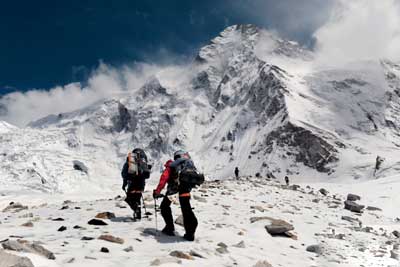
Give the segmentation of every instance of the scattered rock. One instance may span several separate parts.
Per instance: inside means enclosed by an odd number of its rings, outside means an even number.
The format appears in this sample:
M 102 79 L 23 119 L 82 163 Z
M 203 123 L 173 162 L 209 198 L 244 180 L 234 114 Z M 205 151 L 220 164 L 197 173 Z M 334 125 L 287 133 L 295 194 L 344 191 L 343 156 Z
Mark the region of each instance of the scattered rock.
M 56 231 L 62 232 L 68 229 L 67 228 L 66 226 L 62 226 Z
M 158 266 L 166 264 L 172 264 L 170 263 L 175 264 L 173 263 L 177 264 L 181 264 L 183 262 L 179 259 L 175 258 L 163 258 L 161 259 L 156 259 L 150 263 L 150 266 Z
M 95 239 L 92 237 L 84 236 L 80 239 L 84 241 L 89 241 Z
M 115 219 L 116 217 L 114 213 L 110 212 L 100 212 L 102 213 L 98 213 L 95 217 L 95 218 L 100 219 Z
M 257 210 L 261 212 L 267 211 L 266 210 L 266 209 L 260 206 L 252 206 L 249 208 Z
M 98 239 L 114 243 L 123 244 L 124 242 L 125 241 L 121 238 L 112 236 L 113 235 L 101 235 Z
M 217 252 L 221 254 L 226 254 L 230 252 L 226 249 L 228 248 L 222 247 L 218 247 L 216 250 Z
M 240 248 L 245 248 L 246 247 L 244 241 L 240 241 L 240 242 L 234 245 L 233 246 L 233 247 Z
M 269 262 L 265 261 L 259 261 L 252 267 L 272 267 L 272 266 Z
M 318 191 L 323 195 L 326 196 L 330 193 L 326 190 L 327 189 L 322 188 Z
M 344 202 L 345 206 L 344 208 L 352 212 L 361 213 L 365 206 L 363 205 L 358 204 L 352 201 L 348 201 L 348 200 Z
M 189 254 L 194 257 L 203 258 L 204 260 L 205 257 L 198 253 L 192 250 L 191 250 Z
M 353 194 L 348 194 L 347 196 L 347 200 L 350 201 L 354 201 L 352 202 L 356 201 L 361 200 L 361 197 L 357 195 Z
M 75 260 L 75 258 L 73 257 L 69 258 L 67 258 L 67 259 L 62 262 L 66 264 L 73 263 Z
M 25 223 L 20 226 L 27 227 L 33 227 L 34 226 L 32 222 L 30 221 L 29 221 Z
M 123 249 L 123 251 L 128 252 L 132 252 L 133 251 L 133 247 L 131 246 L 128 247 Z
M 230 252 L 227 249 L 228 247 L 225 243 L 221 242 L 217 244 L 218 248 L 217 247 L 216 251 L 222 254 L 225 254 Z
M 101 226 L 108 225 L 107 223 L 99 219 L 92 219 L 89 221 L 88 222 L 89 225 L 94 225 Z
M 368 205 L 366 209 L 370 211 L 381 211 L 383 210 L 377 207 L 369 206 Z
M 190 255 L 181 251 L 172 251 L 169 255 L 174 257 L 188 260 L 193 260 L 193 257 Z
M 62 218 L 54 218 L 56 219 L 52 219 L 52 221 L 66 221 Z
M 399 260 L 400 258 L 399 250 L 391 250 L 390 253 L 391 256 L 390 256 L 392 259 Z
M 307 247 L 306 250 L 306 251 L 317 254 L 321 254 L 322 252 L 322 247 L 319 245 L 311 245 Z
M 30 259 L 26 257 L 23 257 L 7 253 L 3 251 L 0 251 L 0 267 L 34 267 L 34 266 Z
M 20 203 L 16 202 L 17 203 L 11 202 L 4 210 L 3 208 L 3 212 L 11 211 L 14 212 L 19 212 L 23 210 L 27 210 L 28 208 L 28 206 L 25 206 Z
M 73 168 L 76 170 L 81 171 L 87 174 L 88 174 L 89 169 L 88 168 L 84 163 L 78 160 L 74 160 L 73 163 Z
M 86 229 L 78 225 L 76 225 L 72 228 L 75 229 Z
M 281 235 L 286 233 L 287 232 L 294 230 L 294 229 L 293 225 L 292 225 L 287 222 L 283 220 L 279 220 L 273 219 L 271 222 L 271 224 L 265 226 L 265 228 L 269 234 L 273 235 L 271 236 L 277 235 Z
M 100 252 L 105 253 L 109 253 L 109 249 L 105 247 L 102 247 L 100 250 Z
M 12 240 L 8 240 L 2 243 L 2 247 L 6 250 L 21 252 L 34 253 L 45 257 L 49 259 L 54 260 L 55 259 L 55 255 L 50 251 L 45 248 L 37 242 L 31 242 L 33 243 L 23 240 L 17 240 L 19 241 Z
M 396 238 L 400 238 L 400 232 L 396 230 L 395 229 L 392 233 Z
M 294 184 L 292 186 L 291 184 L 288 188 L 291 190 L 296 191 L 301 188 L 299 187 L 301 186 Z
M 182 215 L 179 215 L 175 221 L 175 224 L 179 225 L 183 227 L 184 226 L 183 217 Z
M 225 243 L 221 242 L 220 241 L 217 245 L 217 246 L 227 248 L 228 247 Z
M 353 218 L 349 216 L 342 216 L 341 219 L 352 223 L 354 222 L 358 223 L 361 221 L 357 218 Z

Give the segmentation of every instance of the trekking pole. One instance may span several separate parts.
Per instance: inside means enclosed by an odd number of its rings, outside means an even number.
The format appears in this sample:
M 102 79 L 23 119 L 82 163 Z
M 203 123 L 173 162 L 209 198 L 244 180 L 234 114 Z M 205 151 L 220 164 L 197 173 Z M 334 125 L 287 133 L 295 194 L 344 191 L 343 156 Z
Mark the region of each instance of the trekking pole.
M 154 202 L 155 216 L 155 221 L 156 233 L 158 236 L 158 227 L 157 212 L 157 202 L 156 198 L 154 198 Z
M 143 195 L 141 196 L 143 205 L 145 211 L 145 215 L 149 215 L 147 213 L 147 211 L 144 199 Z

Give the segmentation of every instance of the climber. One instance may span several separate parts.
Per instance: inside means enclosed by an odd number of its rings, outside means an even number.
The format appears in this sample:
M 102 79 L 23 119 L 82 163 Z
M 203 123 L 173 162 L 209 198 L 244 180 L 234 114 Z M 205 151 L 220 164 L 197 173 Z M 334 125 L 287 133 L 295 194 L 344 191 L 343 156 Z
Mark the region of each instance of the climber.
M 195 233 L 198 223 L 197 219 L 192 210 L 190 202 L 190 192 L 194 187 L 203 183 L 204 181 L 204 175 L 198 173 L 195 166 L 188 153 L 180 150 L 174 153 L 174 161 L 169 160 L 164 164 L 165 168 L 160 178 L 159 184 L 153 192 L 153 196 L 155 199 L 163 197 L 161 205 L 161 213 L 166 225 L 162 231 L 165 235 L 174 236 L 175 234 L 175 230 L 171 207 L 170 208 L 172 195 L 179 193 L 179 199 L 184 223 L 185 233 L 184 238 L 189 241 L 194 241 L 195 237 Z M 165 196 L 161 195 L 161 192 L 167 183 L 167 191 Z
M 123 179 L 123 183 L 122 188 L 126 193 L 126 201 L 133 211 L 133 219 L 136 221 L 141 219 L 141 203 L 142 193 L 145 187 L 145 180 L 150 177 L 151 165 L 149 165 L 147 161 L 147 157 L 145 153 L 142 149 L 137 148 L 128 154 L 127 158 L 122 170 L 121 175 Z
M 236 179 L 239 179 L 239 169 L 237 166 L 234 171 L 234 172 Z
M 289 177 L 287 176 L 286 175 L 284 179 L 285 179 L 286 186 L 289 186 Z

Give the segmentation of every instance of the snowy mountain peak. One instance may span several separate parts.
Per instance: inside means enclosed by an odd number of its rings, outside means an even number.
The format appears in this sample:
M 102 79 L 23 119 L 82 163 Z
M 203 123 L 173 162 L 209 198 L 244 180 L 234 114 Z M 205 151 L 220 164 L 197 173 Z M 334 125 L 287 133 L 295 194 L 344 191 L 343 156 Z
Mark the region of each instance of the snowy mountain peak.
M 269 32 L 251 25 L 235 25 L 228 28 L 199 51 L 199 56 L 188 72 L 181 73 L 185 82 L 162 82 L 154 75 L 138 90 L 106 99 L 77 111 L 50 116 L 31 123 L 29 128 L 2 134 L 0 142 L 9 151 L 2 159 L 3 175 L 2 186 L 9 186 L 10 181 L 20 186 L 43 187 L 47 190 L 64 191 L 72 190 L 79 183 L 96 181 L 96 190 L 109 183 L 118 183 L 119 171 L 128 151 L 135 147 L 144 148 L 154 163 L 154 169 L 161 168 L 165 160 L 169 159 L 176 149 L 185 149 L 190 151 L 198 167 L 210 178 L 223 178 L 231 176 L 233 169 L 238 166 L 242 174 L 253 175 L 258 174 L 278 177 L 288 175 L 300 180 L 342 179 L 348 181 L 357 178 L 369 179 L 389 174 L 400 167 L 400 163 L 395 155 L 400 147 L 400 122 L 398 116 L 400 109 L 400 67 L 389 61 L 354 64 L 350 67 L 325 70 L 313 69 L 306 72 L 293 71 L 312 59 L 312 53 L 296 43 L 280 38 Z M 374 173 L 376 155 L 383 157 L 388 167 Z M 74 169 L 74 160 L 82 161 L 89 170 L 85 174 Z M 27 142 L 31 149 L 30 153 L 24 153 Z

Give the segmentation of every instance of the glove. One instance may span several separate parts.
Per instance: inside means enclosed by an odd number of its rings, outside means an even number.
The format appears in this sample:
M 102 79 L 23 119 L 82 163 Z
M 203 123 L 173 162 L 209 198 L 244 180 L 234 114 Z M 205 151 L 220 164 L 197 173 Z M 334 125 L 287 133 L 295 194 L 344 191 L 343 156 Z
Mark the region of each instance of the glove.
M 163 195 L 159 193 L 155 190 L 153 190 L 153 198 L 155 199 L 163 197 Z

